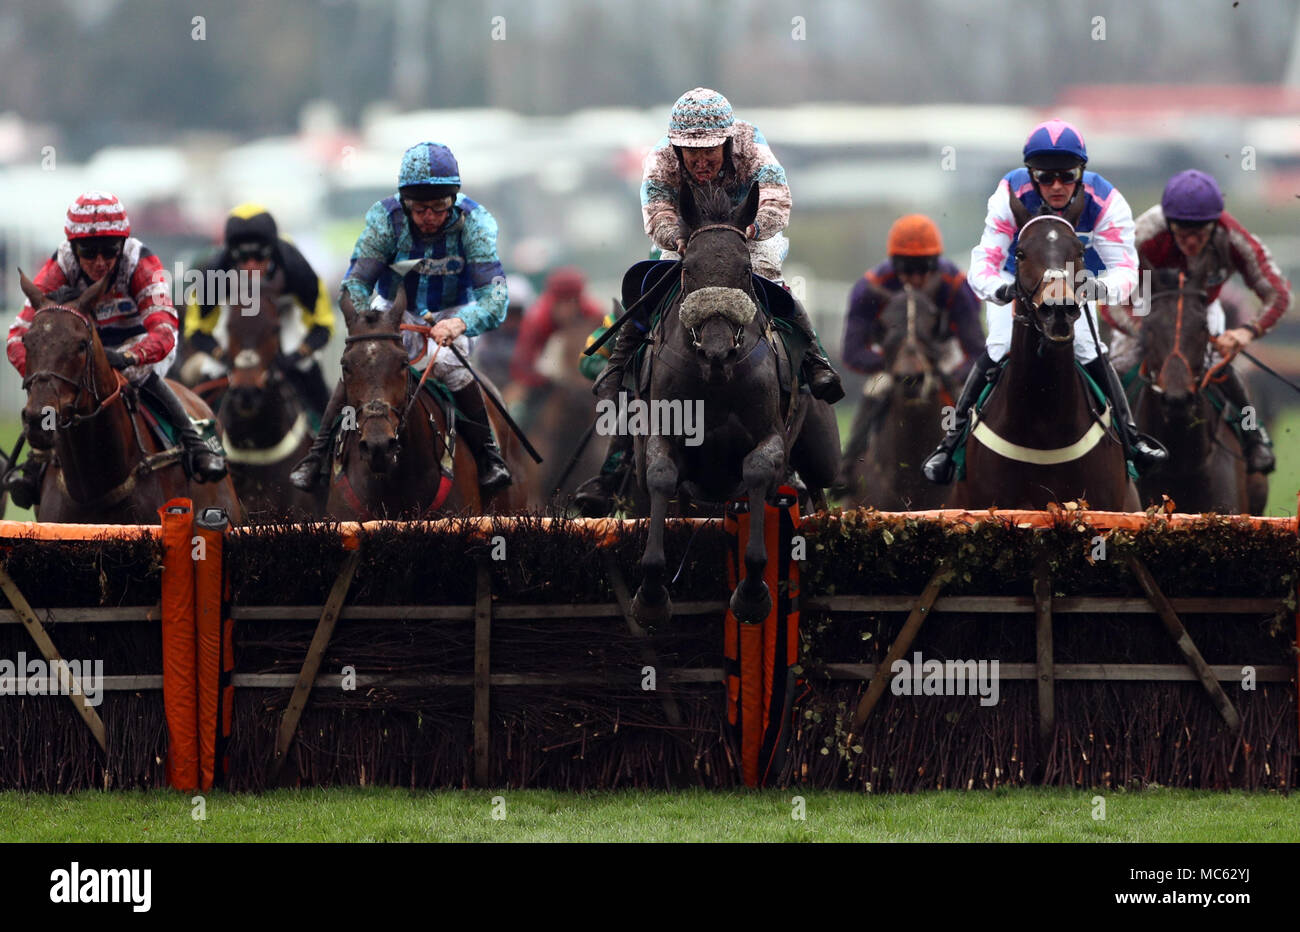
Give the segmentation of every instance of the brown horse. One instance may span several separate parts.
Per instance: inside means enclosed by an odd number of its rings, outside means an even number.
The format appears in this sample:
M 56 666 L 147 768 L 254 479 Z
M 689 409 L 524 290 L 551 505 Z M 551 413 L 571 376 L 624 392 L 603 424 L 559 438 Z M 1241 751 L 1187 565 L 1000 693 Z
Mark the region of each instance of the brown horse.
M 323 514 L 327 490 L 319 486 L 316 494 L 303 492 L 290 485 L 289 472 L 311 447 L 312 433 L 306 408 L 281 369 L 281 328 L 277 298 L 282 275 L 262 287 L 259 307 L 230 307 L 227 322 L 227 355 L 233 362 L 217 415 L 224 430 L 229 470 L 241 501 L 251 517 L 309 520 Z
M 1081 312 L 1071 271 L 1085 269 L 1084 247 L 1072 228 L 1077 216 L 1069 218 L 1048 214 L 1031 217 L 1022 202 L 1012 194 L 1011 205 L 1017 224 L 1015 324 L 1010 352 L 996 388 L 977 417 L 973 417 L 966 445 L 966 478 L 955 485 L 954 507 L 1043 509 L 1048 503 L 1082 500 L 1099 510 L 1133 511 L 1138 509 L 1137 490 L 1128 476 L 1123 444 L 1110 425 L 1111 410 L 1097 411 L 1095 398 L 1074 363 L 1074 325 Z
M 861 400 L 857 419 L 869 418 L 874 424 L 855 424 L 854 431 L 866 431 L 866 451 L 859 454 L 850 446 L 841 470 L 849 476 L 848 499 L 852 505 L 870 505 L 882 510 L 920 510 L 942 508 L 951 489 L 927 481 L 919 468 L 933 447 L 929 431 L 942 420 L 943 406 L 953 403 L 940 366 L 946 327 L 943 316 L 933 299 L 940 280 L 936 275 L 932 286 L 920 291 L 905 285 L 903 292 L 890 292 L 873 285 L 880 311 L 875 322 L 874 340 L 883 350 L 884 372 L 867 378 L 868 395 Z
M 1155 271 L 1149 313 L 1140 319 L 1141 370 L 1142 385 L 1134 408 L 1138 427 L 1160 440 L 1169 451 L 1169 461 L 1157 475 L 1143 478 L 1140 484 L 1143 503 L 1159 503 L 1168 494 L 1181 512 L 1262 513 L 1264 502 L 1252 503 L 1248 495 L 1245 462 L 1239 441 L 1221 409 L 1212 405 L 1206 391 L 1206 349 L 1210 338 L 1206 314 L 1208 297 L 1204 284 L 1204 271 L 1193 270 L 1190 275 L 1172 270 Z
M 405 302 L 404 289 L 399 289 L 396 303 L 390 310 L 356 310 L 345 292 L 340 301 L 348 331 L 341 363 L 346 402 L 334 451 L 327 514 L 340 520 L 411 519 L 450 514 L 512 514 L 524 510 L 526 486 L 531 474 L 531 460 L 525 464 L 521 446 L 489 402 L 487 408 L 504 455 L 515 478 L 514 483 L 481 499 L 475 460 L 467 446 L 449 437 L 445 413 L 423 388 L 415 388 L 401 331 Z
M 23 341 L 27 352 L 26 403 L 22 415 L 28 440 L 34 450 L 54 450 L 54 459 L 45 471 L 37 514 L 40 521 L 68 523 L 158 524 L 158 509 L 173 497 L 191 498 L 196 513 L 207 507 L 222 507 L 233 523 L 244 523 L 244 514 L 229 476 L 216 483 L 199 483 L 187 478 L 177 452 L 166 450 L 146 424 L 135 389 L 109 363 L 91 315 L 106 286 L 107 277 L 92 285 L 71 306 L 55 303 L 20 272 L 22 290 L 37 311 Z M 181 385 L 171 384 L 193 418 L 213 418 L 209 407 Z

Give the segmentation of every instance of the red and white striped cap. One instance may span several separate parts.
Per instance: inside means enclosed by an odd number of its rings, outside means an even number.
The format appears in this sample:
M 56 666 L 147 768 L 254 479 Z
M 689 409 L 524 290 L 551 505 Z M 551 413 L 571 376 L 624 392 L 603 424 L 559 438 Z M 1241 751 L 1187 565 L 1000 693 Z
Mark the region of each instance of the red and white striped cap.
M 65 223 L 65 234 L 69 240 L 82 238 L 112 236 L 129 237 L 131 228 L 125 209 L 113 194 L 100 191 L 82 193 L 68 208 Z

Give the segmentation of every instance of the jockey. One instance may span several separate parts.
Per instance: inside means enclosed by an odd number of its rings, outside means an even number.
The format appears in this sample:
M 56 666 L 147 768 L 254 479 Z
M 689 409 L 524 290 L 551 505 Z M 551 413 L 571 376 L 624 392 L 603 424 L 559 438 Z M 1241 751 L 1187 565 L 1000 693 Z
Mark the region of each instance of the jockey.
M 1290 285 L 1267 248 L 1224 209 L 1224 197 L 1214 177 L 1194 169 L 1175 174 L 1167 183 L 1160 204 L 1149 208 L 1136 222 L 1135 240 L 1142 268 L 1186 270 L 1194 262 L 1207 268 L 1207 319 L 1214 350 L 1219 358 L 1229 358 L 1269 330 L 1290 307 Z M 1225 332 L 1225 315 L 1219 296 L 1225 282 L 1236 271 L 1260 300 L 1263 310 L 1257 318 Z M 1257 429 L 1241 431 L 1249 472 L 1269 473 L 1276 467 L 1271 442 L 1262 423 L 1257 422 Z M 1246 387 L 1230 364 L 1222 370 L 1226 378 L 1221 384 L 1222 391 L 1239 410 L 1250 406 Z M 1123 329 L 1110 318 L 1109 308 L 1102 308 L 1103 316 L 1118 329 Z
M 406 289 L 408 322 L 433 322 L 432 342 L 444 347 L 452 344 L 468 359 L 473 337 L 499 326 L 506 314 L 507 296 L 504 273 L 496 250 L 497 222 L 486 209 L 461 193 L 459 167 L 450 149 L 437 143 L 422 142 L 405 151 L 399 175 L 397 193 L 371 206 L 342 285 L 356 308 L 390 307 L 398 286 Z M 508 486 L 513 480 L 493 434 L 482 392 L 468 370 L 452 352 L 437 352 L 432 374 L 451 390 L 459 413 L 456 432 L 464 438 L 477 460 L 479 485 L 486 492 Z M 333 424 L 342 409 L 344 393 L 341 379 L 331 398 L 312 448 L 290 475 L 294 486 L 309 491 L 317 482 L 328 450 Z M 413 362 L 426 352 L 425 341 L 410 333 L 406 343 Z M 404 275 L 390 267 L 396 262 L 415 261 L 414 269 Z
M 682 184 L 721 184 L 737 206 L 743 203 L 753 183 L 759 184 L 759 206 L 755 222 L 746 230 L 754 273 L 781 284 L 781 266 L 790 245 L 783 232 L 788 223 L 792 200 L 784 171 L 759 130 L 751 124 L 736 120 L 725 96 L 699 86 L 680 97 L 671 110 L 669 130 L 645 159 L 641 198 L 645 230 L 666 259 L 678 259 L 685 246 L 678 207 Z M 796 300 L 790 322 L 808 339 L 809 349 L 805 356 L 805 378 L 813 395 L 832 403 L 843 397 L 839 377 L 820 348 L 820 343 L 805 310 Z M 637 320 L 621 327 L 609 363 L 594 390 L 599 397 L 612 399 L 619 391 L 624 365 L 645 333 L 644 321 L 651 309 L 642 309 Z
M 247 203 L 233 208 L 226 220 L 223 248 L 196 269 L 206 277 L 207 271 L 258 273 L 264 285 L 282 270 L 284 274 L 281 320 L 287 320 L 285 304 L 297 304 L 306 333 L 295 353 L 281 356 L 277 361 L 284 374 L 310 409 L 319 415 L 325 409 L 330 394 L 318 361 L 318 352 L 332 339 L 335 323 L 334 310 L 323 280 L 293 243 L 279 235 L 275 220 L 262 205 Z M 184 338 L 199 357 L 222 360 L 225 351 L 213 334 L 221 316 L 222 306 L 189 296 L 184 321 Z
M 138 239 L 131 237 L 130 221 L 118 198 L 106 192 L 91 191 L 78 196 L 66 211 L 65 240 L 42 266 L 33 281 L 41 291 L 61 302 L 74 300 L 105 275 L 110 280 L 94 312 L 94 322 L 110 364 L 127 378 L 176 429 L 184 449 L 182 463 L 188 475 L 199 482 L 219 480 L 227 474 L 224 458 L 209 448 L 196 429 L 182 403 L 161 375 L 173 362 L 176 350 L 177 316 L 168 293 L 168 283 L 160 260 Z M 27 461 L 9 471 L 4 482 L 15 505 L 31 508 L 38 500 L 43 470 L 52 453 L 33 450 Z M 27 377 L 24 339 L 36 312 L 28 301 L 8 331 L 7 357 L 22 377 Z
M 935 287 L 934 301 L 947 323 L 946 332 L 940 335 L 945 345 L 945 357 L 940 367 L 948 375 L 961 374 L 984 349 L 984 336 L 980 321 L 980 303 L 967 282 L 965 274 L 951 261 L 942 257 L 943 247 L 940 230 L 928 216 L 914 214 L 900 217 L 889 230 L 887 242 L 888 259 L 864 274 L 850 291 L 845 322 L 843 353 L 845 365 L 871 377 L 883 372 L 884 358 L 872 335 L 882 306 L 873 287 L 897 294 L 907 286 L 917 290 Z M 884 413 L 888 395 L 888 380 L 872 378 L 865 385 L 864 403 L 856 414 L 844 456 L 845 469 L 865 453 L 872 424 Z M 841 486 L 847 485 L 847 476 L 842 476 Z
M 922 468 L 928 479 L 941 485 L 952 481 L 954 470 L 952 455 L 968 427 L 970 410 L 1012 342 L 1016 244 L 1018 233 L 1010 205 L 1010 193 L 1014 190 L 1032 215 L 1044 211 L 1060 216 L 1080 197 L 1086 202 L 1074 230 L 1085 246 L 1085 264 L 1096 277 L 1095 286 L 1108 304 L 1126 303 L 1139 278 L 1131 209 L 1121 193 L 1098 173 L 1084 170 L 1089 156 L 1081 134 L 1069 123 L 1053 119 L 1034 128 L 1023 147 L 1024 166 L 1006 174 L 989 200 L 983 236 L 972 252 L 968 279 L 975 294 L 989 303 L 987 349 L 977 357 L 958 400 L 954 425 Z M 1091 302 L 1085 302 L 1074 328 L 1074 355 L 1107 397 L 1129 456 L 1143 473 L 1165 461 L 1169 455 L 1157 441 L 1137 431 L 1120 380 L 1109 362 L 1105 345 L 1094 337 Z
M 536 370 L 537 363 L 550 337 L 557 331 L 581 319 L 593 327 L 602 320 L 604 313 L 600 306 L 585 293 L 586 279 L 582 271 L 574 267 L 564 267 L 554 271 L 548 278 L 541 298 L 526 310 L 510 367 L 510 376 L 512 384 L 535 389 L 548 385 L 548 378 Z

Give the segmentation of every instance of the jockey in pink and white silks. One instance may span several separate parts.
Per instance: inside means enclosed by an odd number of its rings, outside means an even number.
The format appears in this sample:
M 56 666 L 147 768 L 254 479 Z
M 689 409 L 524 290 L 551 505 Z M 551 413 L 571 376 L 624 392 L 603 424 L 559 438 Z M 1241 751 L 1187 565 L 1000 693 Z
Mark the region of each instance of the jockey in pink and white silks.
M 956 406 L 955 424 L 922 468 L 929 480 L 942 484 L 952 481 L 954 470 L 952 455 L 969 427 L 970 410 L 1009 349 L 1012 339 L 1017 227 L 1009 202 L 1013 191 L 1032 214 L 1051 213 L 1058 215 L 1077 207 L 1076 198 L 1086 199 L 1075 230 L 1085 248 L 1085 264 L 1095 278 L 1094 293 L 1107 304 L 1126 304 L 1138 282 L 1138 260 L 1134 242 L 1134 219 L 1124 196 L 1101 175 L 1084 169 L 1089 157 L 1081 133 L 1069 123 L 1053 119 L 1034 128 L 1023 147 L 1024 166 L 1006 174 L 989 200 L 983 235 L 971 255 L 968 282 L 977 296 L 987 302 L 988 333 L 985 352 L 976 359 Z M 1144 472 L 1167 460 L 1167 453 L 1157 441 L 1137 431 L 1120 381 L 1109 361 L 1106 346 L 1097 336 L 1094 302 L 1086 302 L 1075 325 L 1074 348 L 1076 359 L 1106 394 L 1134 467 Z

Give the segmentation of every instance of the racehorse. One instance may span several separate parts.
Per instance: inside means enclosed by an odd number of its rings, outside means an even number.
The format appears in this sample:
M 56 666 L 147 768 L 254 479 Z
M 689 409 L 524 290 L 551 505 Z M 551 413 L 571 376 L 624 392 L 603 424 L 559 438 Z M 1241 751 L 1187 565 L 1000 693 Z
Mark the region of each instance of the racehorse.
M 1084 246 L 1073 230 L 1084 203 L 1082 198 L 1063 216 L 1044 214 L 1033 216 L 1013 192 L 1010 205 L 1018 227 L 1013 337 L 1008 357 L 983 410 L 972 420 L 965 452 L 966 479 L 955 484 L 954 507 L 1044 509 L 1049 502 L 1084 500 L 1095 510 L 1137 511 L 1139 501 L 1135 486 L 1128 477 L 1124 446 L 1110 425 L 1111 411 L 1096 412 L 1096 399 L 1074 361 L 1074 325 L 1081 313 L 1072 273 L 1085 269 Z
M 242 524 L 246 518 L 229 476 L 211 484 L 193 481 L 184 473 L 179 447 L 167 450 L 148 426 L 136 389 L 108 361 L 92 313 L 107 285 L 107 276 L 94 284 L 70 305 L 55 302 L 20 272 L 21 289 L 37 311 L 22 341 L 27 353 L 27 372 L 23 384 L 28 396 L 22 414 L 28 441 L 34 450 L 53 450 L 54 456 L 44 473 L 37 515 L 40 521 L 67 523 L 158 524 L 158 509 L 177 496 L 191 499 L 196 514 L 209 507 L 222 507 L 233 524 Z M 193 418 L 212 419 L 212 411 L 189 390 L 173 382 L 172 387 Z
M 576 365 L 592 329 L 591 321 L 580 317 L 553 333 L 537 359 L 535 369 L 550 380 L 546 386 L 534 389 L 533 415 L 527 429 L 543 456 L 544 466 L 536 471 L 537 483 L 528 496 L 530 503 L 543 506 L 552 503 L 552 492 L 557 491 L 554 504 L 563 505 L 570 501 L 575 488 L 588 477 L 596 474 L 602 463 L 603 445 L 588 438 L 576 461 L 569 465 L 577 446 L 595 417 L 594 401 L 591 391 L 591 382 L 582 376 Z
M 399 289 L 393 308 L 356 310 L 346 292 L 339 301 L 348 329 L 341 365 L 346 399 L 334 447 L 327 515 L 342 520 L 367 520 L 375 518 L 421 518 L 444 514 L 513 514 L 523 510 L 532 461 L 524 462 L 522 446 L 489 402 L 487 407 L 502 450 L 515 478 L 514 483 L 481 499 L 476 462 L 469 448 L 449 434 L 446 410 L 413 378 L 401 330 L 406 301 L 404 289 Z
M 1210 337 L 1206 314 L 1208 301 L 1203 269 L 1186 273 L 1167 269 L 1154 272 L 1149 314 L 1138 319 L 1142 362 L 1139 371 L 1143 383 L 1134 408 L 1138 426 L 1162 442 L 1169 451 L 1169 461 L 1159 473 L 1140 482 L 1143 503 L 1161 502 L 1161 494 L 1170 496 L 1180 511 L 1237 514 L 1263 510 L 1262 500 L 1253 508 L 1247 490 L 1247 476 L 1242 448 L 1224 413 L 1225 407 L 1214 407 L 1205 388 L 1213 374 L 1206 371 L 1206 351 Z
M 664 525 L 670 500 L 681 488 L 692 500 L 718 503 L 746 494 L 751 504 L 750 531 L 744 557 L 747 574 L 731 597 L 731 610 L 741 622 L 759 622 L 770 613 L 771 595 L 762 579 L 765 567 L 764 504 L 797 471 L 814 501 L 823 501 L 822 490 L 833 482 L 840 445 L 832 407 L 803 393 L 783 389 L 781 371 L 792 386 L 797 370 L 759 305 L 757 288 L 762 288 L 769 302 L 791 299 L 778 286 L 753 277 L 745 232 L 758 211 L 758 185 L 752 185 L 745 202 L 733 210 L 727 193 L 714 186 L 695 194 L 688 185 L 681 191 L 680 210 L 687 247 L 681 263 L 680 287 L 652 334 L 649 390 L 643 399 L 651 411 L 670 412 L 679 405 L 685 427 L 686 405 L 702 409 L 703 428 L 692 438 L 681 429 L 636 436 L 638 477 L 650 499 L 649 538 L 641 561 L 644 577 L 634 600 L 634 613 L 642 624 L 658 624 L 671 617 L 671 603 L 665 583 Z
M 218 411 L 218 419 L 224 430 L 229 470 L 244 508 L 254 517 L 284 517 L 301 520 L 316 518 L 324 511 L 326 494 L 321 486 L 316 494 L 303 492 L 290 485 L 289 473 L 310 447 L 313 435 L 306 407 L 284 375 L 276 281 L 262 289 L 258 307 L 230 306 L 227 322 L 227 357 L 233 361 Z
M 851 505 L 871 505 L 881 510 L 923 510 L 943 507 L 950 489 L 927 481 L 919 467 L 932 450 L 930 431 L 942 420 L 944 406 L 953 403 L 948 386 L 939 365 L 944 349 L 941 339 L 947 335 L 944 316 L 932 299 L 940 280 L 936 276 L 933 286 L 919 291 L 908 286 L 896 293 L 871 285 L 881 310 L 875 321 L 873 340 L 883 350 L 884 372 L 867 378 L 867 389 L 873 397 L 863 397 L 853 432 L 865 431 L 866 453 L 855 453 L 852 439 L 842 470 L 849 477 L 848 496 Z M 885 403 L 872 424 L 859 423 L 882 395 Z

